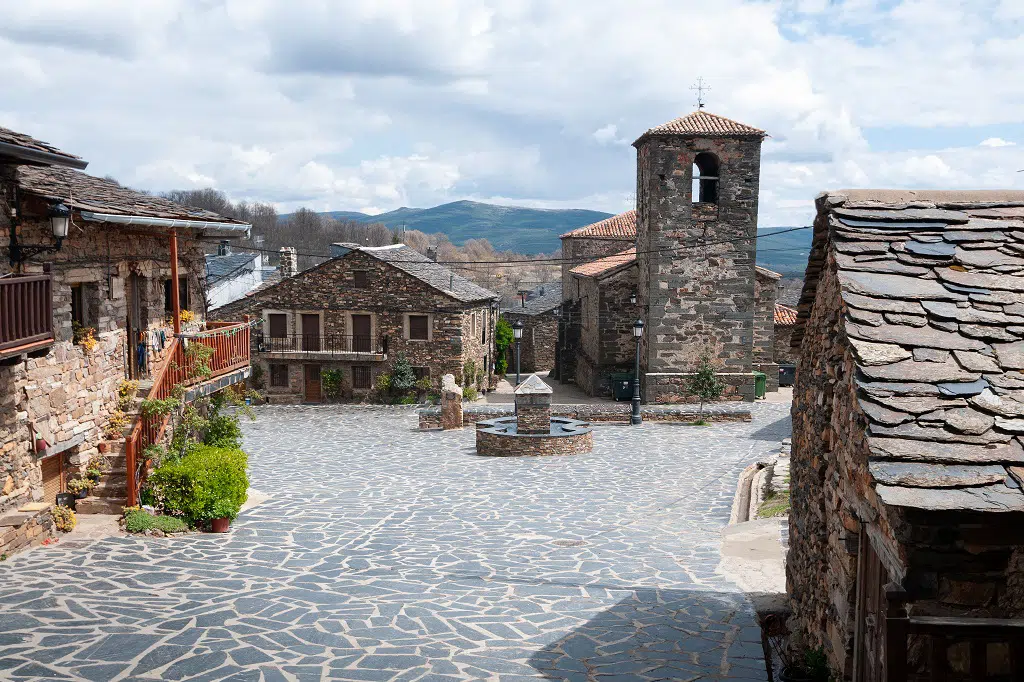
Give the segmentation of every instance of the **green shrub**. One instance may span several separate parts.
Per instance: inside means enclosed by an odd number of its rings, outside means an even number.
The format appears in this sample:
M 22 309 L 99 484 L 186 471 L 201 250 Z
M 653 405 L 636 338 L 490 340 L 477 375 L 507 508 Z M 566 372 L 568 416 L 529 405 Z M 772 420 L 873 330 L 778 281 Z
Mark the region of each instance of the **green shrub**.
M 504 375 L 508 368 L 507 351 L 514 339 L 513 331 L 510 323 L 503 317 L 499 317 L 495 330 L 495 345 L 496 349 L 495 366 L 495 373 L 499 375 Z
M 322 386 L 326 397 L 335 400 L 342 398 L 342 387 L 343 373 L 341 369 L 327 369 L 322 372 L 321 377 Z
M 174 517 L 162 515 L 155 516 L 143 510 L 135 508 L 126 510 L 124 515 L 125 531 L 132 533 L 140 533 L 150 529 L 159 530 L 165 533 L 176 533 L 188 530 L 188 525 L 181 519 Z
M 399 353 L 392 368 L 390 387 L 391 391 L 396 394 L 401 395 L 413 389 L 416 384 L 416 377 L 412 366 L 404 354 Z
M 233 449 L 240 449 L 242 442 L 242 433 L 237 416 L 233 415 L 216 414 L 208 419 L 203 430 L 203 444 L 214 447 Z
M 247 456 L 242 450 L 198 445 L 176 462 L 170 462 L 154 470 L 149 477 L 149 485 L 155 499 L 164 511 L 184 518 L 191 526 L 215 518 L 235 518 L 246 499 L 248 486 L 247 467 Z
M 391 376 L 387 373 L 382 373 L 377 376 L 375 384 L 377 391 L 382 394 L 387 394 L 391 388 Z
M 463 396 L 464 400 L 468 401 L 472 401 L 476 400 L 478 396 L 478 392 L 476 388 L 472 386 L 468 386 L 463 389 Z

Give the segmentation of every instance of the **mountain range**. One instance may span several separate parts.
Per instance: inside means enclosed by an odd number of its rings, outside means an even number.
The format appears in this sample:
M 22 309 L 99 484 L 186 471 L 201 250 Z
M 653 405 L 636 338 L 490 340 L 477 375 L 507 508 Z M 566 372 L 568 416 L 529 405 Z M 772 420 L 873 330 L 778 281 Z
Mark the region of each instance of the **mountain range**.
M 428 234 L 443 233 L 457 246 L 472 238 L 486 238 L 498 251 L 507 250 L 525 254 L 551 253 L 560 247 L 559 234 L 612 216 L 608 213 L 584 209 L 543 209 L 503 206 L 463 200 L 423 209 L 403 207 L 389 212 L 375 215 L 351 211 L 329 211 L 321 214 L 342 220 L 351 220 L 363 223 L 382 223 L 392 229 L 404 227 L 421 231 Z M 777 227 L 759 229 L 758 264 L 786 275 L 803 275 L 811 242 L 811 229 L 774 235 L 790 228 Z

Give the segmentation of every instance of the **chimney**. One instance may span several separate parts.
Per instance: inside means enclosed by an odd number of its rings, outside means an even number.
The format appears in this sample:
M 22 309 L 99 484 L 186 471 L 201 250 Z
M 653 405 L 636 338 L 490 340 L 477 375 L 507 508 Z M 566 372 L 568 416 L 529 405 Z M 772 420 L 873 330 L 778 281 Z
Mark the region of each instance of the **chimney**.
M 279 268 L 282 278 L 294 277 L 297 273 L 297 260 L 296 249 L 293 247 L 281 247 L 279 259 Z
M 432 261 L 437 261 L 437 246 L 428 246 L 426 256 Z
M 230 251 L 229 242 L 228 240 L 222 240 L 219 242 L 217 256 L 224 256 L 229 255 Z

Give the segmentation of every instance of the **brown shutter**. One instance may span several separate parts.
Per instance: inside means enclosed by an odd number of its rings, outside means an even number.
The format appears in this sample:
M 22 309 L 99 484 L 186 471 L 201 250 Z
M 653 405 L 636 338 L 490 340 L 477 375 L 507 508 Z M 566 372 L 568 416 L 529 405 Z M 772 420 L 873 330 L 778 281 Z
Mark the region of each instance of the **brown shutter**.
M 285 338 L 287 335 L 287 316 L 284 314 L 268 314 L 270 333 L 270 338 Z
M 429 333 L 428 316 L 422 315 L 409 315 L 409 338 L 415 340 L 429 340 Z

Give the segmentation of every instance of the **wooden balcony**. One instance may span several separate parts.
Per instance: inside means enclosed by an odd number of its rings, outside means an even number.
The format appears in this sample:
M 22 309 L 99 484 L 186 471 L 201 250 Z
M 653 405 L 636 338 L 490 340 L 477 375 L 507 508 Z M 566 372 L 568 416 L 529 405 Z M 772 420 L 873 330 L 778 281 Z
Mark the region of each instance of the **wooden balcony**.
M 386 359 L 388 350 L 388 336 L 383 336 L 330 334 L 326 335 L 310 335 L 296 334 L 272 337 L 257 333 L 254 337 L 254 345 L 257 352 L 270 358 L 302 360 L 323 359 L 362 361 L 382 361 Z
M 47 274 L 9 275 L 0 277 L 0 361 L 24 354 L 36 353 L 49 348 L 54 342 L 52 302 L 52 277 Z

